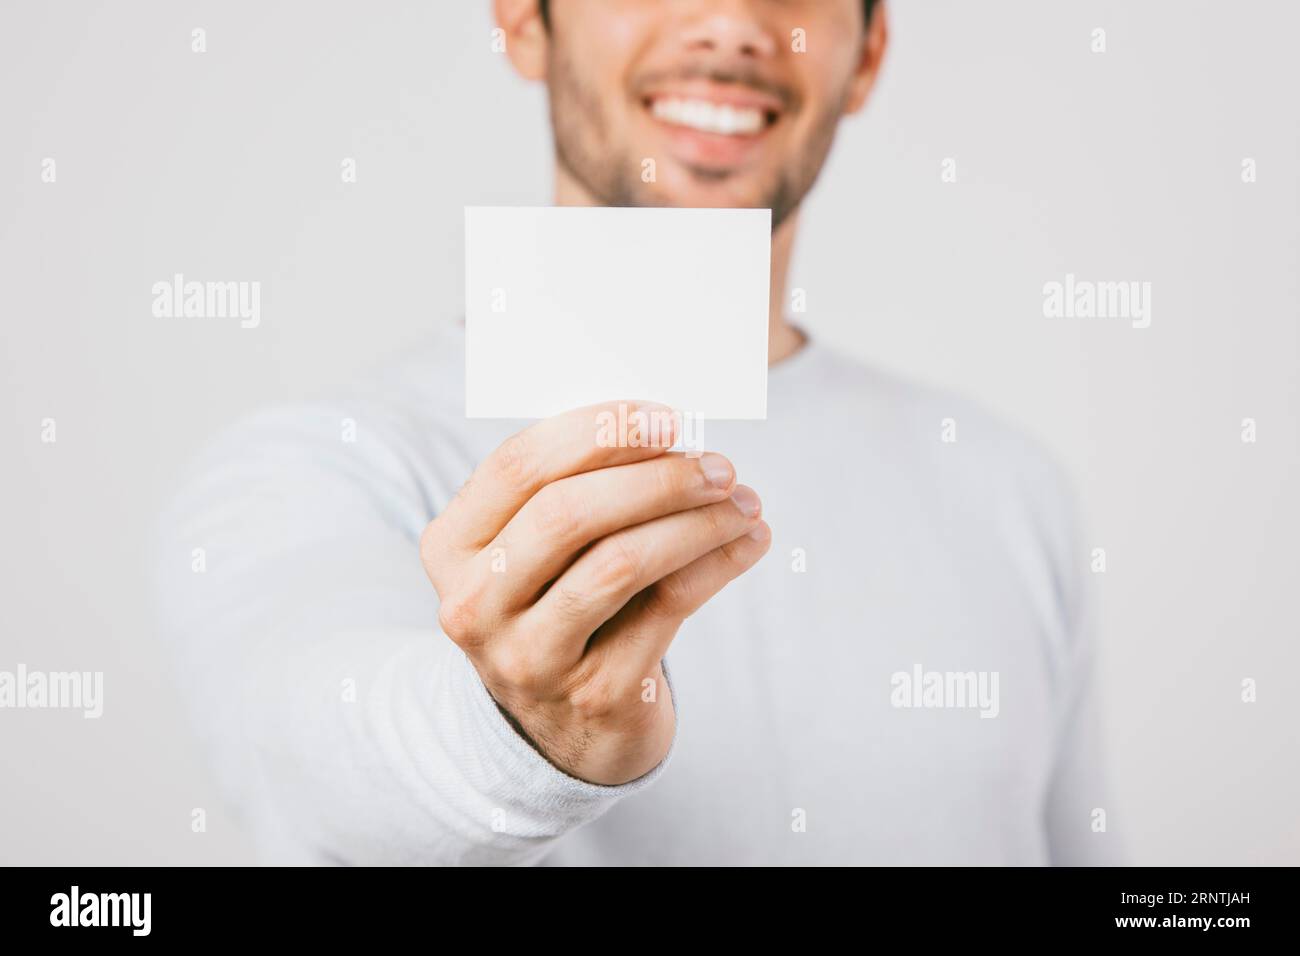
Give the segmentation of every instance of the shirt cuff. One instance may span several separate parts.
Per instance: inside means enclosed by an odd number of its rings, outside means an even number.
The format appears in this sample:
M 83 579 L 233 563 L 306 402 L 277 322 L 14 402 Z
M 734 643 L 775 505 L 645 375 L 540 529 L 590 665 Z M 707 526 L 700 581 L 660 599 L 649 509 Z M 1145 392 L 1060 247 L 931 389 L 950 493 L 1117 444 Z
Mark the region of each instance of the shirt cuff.
M 599 817 L 620 800 L 653 784 L 665 770 L 676 747 L 676 726 L 668 752 L 660 763 L 642 776 L 621 785 L 607 786 L 582 781 L 556 768 L 511 726 L 464 653 L 452 645 L 451 678 L 466 707 L 465 718 L 470 735 L 486 749 L 476 762 L 479 775 L 489 778 L 478 783 L 490 783 L 485 796 L 497 796 L 500 806 L 493 809 L 492 830 L 526 839 L 554 837 Z M 670 695 L 673 691 L 666 661 L 662 667 Z

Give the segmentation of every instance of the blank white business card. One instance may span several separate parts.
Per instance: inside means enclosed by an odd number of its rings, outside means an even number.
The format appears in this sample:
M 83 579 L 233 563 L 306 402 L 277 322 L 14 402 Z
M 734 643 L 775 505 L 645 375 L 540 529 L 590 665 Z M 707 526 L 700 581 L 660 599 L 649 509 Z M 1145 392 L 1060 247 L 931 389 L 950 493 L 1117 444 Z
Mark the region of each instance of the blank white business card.
M 631 399 L 656 401 L 703 419 L 765 419 L 766 415 L 770 248 L 770 209 L 467 207 L 465 211 L 466 283 L 466 415 L 472 418 L 540 418 L 601 401 Z

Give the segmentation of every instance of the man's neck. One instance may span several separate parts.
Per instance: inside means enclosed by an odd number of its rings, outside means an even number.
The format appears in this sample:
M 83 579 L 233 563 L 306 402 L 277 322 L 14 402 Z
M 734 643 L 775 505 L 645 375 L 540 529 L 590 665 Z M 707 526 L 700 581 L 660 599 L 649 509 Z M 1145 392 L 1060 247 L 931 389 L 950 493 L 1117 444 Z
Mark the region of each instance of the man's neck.
M 769 366 L 774 365 L 798 352 L 806 344 L 806 335 L 789 322 L 785 313 L 788 274 L 798 222 L 798 211 L 786 218 L 772 234 L 771 253 L 769 313 Z
M 798 352 L 806 342 L 806 336 L 788 321 L 785 315 L 786 285 L 798 220 L 797 212 L 788 217 L 772 234 L 771 253 L 769 312 L 769 345 L 768 354 L 769 366 L 774 365 Z M 591 206 L 599 204 L 589 192 L 563 169 L 559 167 L 556 174 L 555 201 L 558 206 Z

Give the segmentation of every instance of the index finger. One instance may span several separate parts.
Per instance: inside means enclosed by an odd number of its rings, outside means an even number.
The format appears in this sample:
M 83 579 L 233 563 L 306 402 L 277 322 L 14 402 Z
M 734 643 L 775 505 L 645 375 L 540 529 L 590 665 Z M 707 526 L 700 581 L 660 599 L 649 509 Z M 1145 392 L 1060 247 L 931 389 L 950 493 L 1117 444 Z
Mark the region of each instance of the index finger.
M 675 442 L 676 424 L 672 410 L 662 404 L 640 401 L 613 401 L 574 410 L 542 420 L 510 437 L 484 460 L 438 518 L 443 544 L 462 551 L 478 551 L 488 544 L 529 499 L 546 484 L 587 471 L 645 460 L 662 454 Z

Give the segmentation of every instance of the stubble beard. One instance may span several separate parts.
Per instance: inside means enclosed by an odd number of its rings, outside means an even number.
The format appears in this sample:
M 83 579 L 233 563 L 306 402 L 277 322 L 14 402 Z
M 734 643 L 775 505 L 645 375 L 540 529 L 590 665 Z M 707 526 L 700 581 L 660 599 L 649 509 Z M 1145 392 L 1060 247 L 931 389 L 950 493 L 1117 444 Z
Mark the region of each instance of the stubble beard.
M 602 206 L 673 206 L 669 199 L 655 192 L 652 183 L 643 182 L 641 158 L 631 157 L 625 148 L 610 142 L 607 123 L 599 97 L 580 79 L 562 42 L 553 33 L 548 70 L 549 109 L 557 164 Z M 818 176 L 833 143 L 844 97 L 821 112 L 805 149 L 780 172 L 775 182 L 754 206 L 771 209 L 773 231 L 796 212 Z M 691 168 L 691 174 L 702 180 L 726 178 L 726 174 Z

